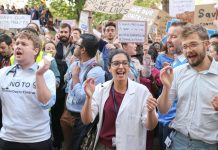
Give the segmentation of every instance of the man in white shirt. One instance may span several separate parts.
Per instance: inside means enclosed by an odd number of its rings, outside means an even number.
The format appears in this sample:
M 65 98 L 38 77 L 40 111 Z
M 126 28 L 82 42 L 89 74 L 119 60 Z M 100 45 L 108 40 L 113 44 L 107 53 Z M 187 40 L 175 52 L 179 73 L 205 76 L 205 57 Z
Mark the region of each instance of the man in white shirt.
M 217 86 L 218 78 L 218 63 L 209 56 L 205 55 L 209 44 L 209 40 L 206 29 L 199 25 L 184 26 L 184 30 L 181 35 L 182 41 L 183 52 L 189 63 L 178 67 L 173 70 L 172 67 L 168 66 L 162 69 L 160 74 L 161 80 L 163 84 L 163 90 L 158 100 L 158 108 L 161 113 L 167 113 L 171 105 L 173 100 L 178 99 L 177 105 L 176 116 L 171 125 L 170 125 L 175 131 L 171 133 L 170 138 L 168 138 L 167 143 L 168 149 L 176 150 L 180 149 L 189 150 L 200 149 L 204 149 L 217 150 L 218 148 L 218 104 L 218 84 Z
M 54 105 L 55 101 L 56 93 L 56 81 L 53 72 L 49 70 L 50 62 L 44 58 L 44 65 L 40 68 L 35 62 L 35 61 L 40 49 L 40 40 L 37 32 L 29 28 L 25 28 L 19 33 L 15 44 L 14 53 L 15 59 L 17 64 L 7 67 L 0 69 L 0 97 L 2 105 L 2 109 L 3 117 L 2 119 L 3 125 L 0 132 L 0 150 L 51 150 L 51 141 L 50 120 L 48 108 Z

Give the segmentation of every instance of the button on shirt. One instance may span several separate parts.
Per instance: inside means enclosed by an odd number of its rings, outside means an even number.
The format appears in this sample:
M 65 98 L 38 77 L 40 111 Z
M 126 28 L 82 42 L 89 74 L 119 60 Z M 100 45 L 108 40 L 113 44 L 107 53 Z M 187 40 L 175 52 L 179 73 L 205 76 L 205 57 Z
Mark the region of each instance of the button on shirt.
M 67 109 L 72 112 L 81 112 L 83 106 L 86 98 L 86 95 L 84 89 L 84 84 L 85 82 L 83 81 L 84 77 L 84 75 L 89 66 L 90 65 L 96 63 L 95 57 L 83 63 L 81 63 L 78 61 L 73 63 L 68 70 L 69 72 L 67 73 L 71 73 L 72 68 L 78 64 L 80 66 L 79 81 L 81 81 L 72 87 L 72 78 L 68 83 L 67 89 L 68 91 L 68 95 L 66 103 Z M 97 67 L 94 67 L 89 71 L 87 75 L 87 79 L 91 77 L 95 78 L 95 84 L 103 83 L 105 80 L 105 71 L 99 66 L 95 66 Z
M 211 104 L 212 99 L 214 96 L 218 96 L 218 62 L 213 60 L 209 69 L 204 71 L 198 72 L 192 68 L 189 64 L 182 65 L 174 69 L 174 78 L 170 92 L 169 100 L 173 100 L 178 99 L 177 105 L 176 116 L 174 121 L 172 121 L 171 127 L 187 136 L 189 135 L 193 139 L 201 140 L 207 143 L 213 144 L 218 142 L 218 111 L 214 110 Z

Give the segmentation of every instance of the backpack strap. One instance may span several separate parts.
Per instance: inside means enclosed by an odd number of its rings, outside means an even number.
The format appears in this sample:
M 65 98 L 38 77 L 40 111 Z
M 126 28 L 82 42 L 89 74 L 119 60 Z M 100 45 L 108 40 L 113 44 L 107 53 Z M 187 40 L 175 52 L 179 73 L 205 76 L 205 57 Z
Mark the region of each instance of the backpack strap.
M 103 67 L 101 65 L 97 63 L 93 63 L 93 64 L 88 65 L 88 67 L 85 73 L 84 74 L 83 79 L 83 83 L 87 78 L 88 72 L 93 68 L 97 66 Z

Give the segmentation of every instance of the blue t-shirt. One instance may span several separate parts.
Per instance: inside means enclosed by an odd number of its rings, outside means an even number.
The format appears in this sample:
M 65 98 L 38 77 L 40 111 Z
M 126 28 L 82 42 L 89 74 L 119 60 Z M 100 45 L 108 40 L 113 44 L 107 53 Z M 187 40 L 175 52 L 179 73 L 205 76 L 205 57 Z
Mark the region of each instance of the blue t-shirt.
M 174 60 L 174 59 L 170 57 L 165 54 L 159 54 L 157 58 L 155 63 L 155 67 L 159 70 L 161 70 L 163 67 L 164 62 L 166 62 L 172 64 Z

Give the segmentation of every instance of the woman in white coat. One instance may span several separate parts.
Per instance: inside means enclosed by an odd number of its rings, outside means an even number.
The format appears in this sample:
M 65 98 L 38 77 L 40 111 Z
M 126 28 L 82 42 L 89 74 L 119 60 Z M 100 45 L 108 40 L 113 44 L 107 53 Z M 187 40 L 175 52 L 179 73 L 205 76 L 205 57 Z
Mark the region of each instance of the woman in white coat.
M 158 121 L 156 111 L 157 101 L 153 98 L 148 90 L 145 86 L 133 81 L 128 78 L 128 74 L 130 69 L 129 62 L 130 64 L 130 59 L 129 55 L 125 52 L 121 50 L 117 50 L 112 52 L 109 58 L 109 71 L 112 73 L 113 79 L 109 81 L 99 85 L 95 87 L 94 78 L 87 79 L 85 84 L 86 100 L 81 113 L 82 120 L 86 125 L 94 121 L 95 117 L 99 114 L 99 119 L 97 132 L 97 136 L 95 142 L 95 150 L 111 150 L 115 149 L 120 150 L 146 150 L 146 131 L 152 129 L 156 126 Z

